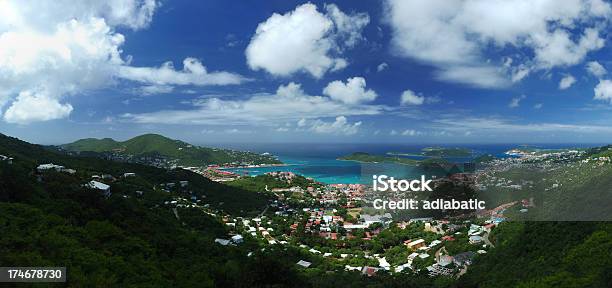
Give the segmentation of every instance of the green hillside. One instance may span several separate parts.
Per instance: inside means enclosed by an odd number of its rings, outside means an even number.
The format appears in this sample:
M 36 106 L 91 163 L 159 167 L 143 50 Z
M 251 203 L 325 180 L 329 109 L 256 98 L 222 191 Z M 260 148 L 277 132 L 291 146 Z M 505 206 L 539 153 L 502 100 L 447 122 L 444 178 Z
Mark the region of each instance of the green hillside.
M 195 173 L 181 169 L 168 170 L 134 163 L 124 163 L 86 157 L 74 157 L 50 151 L 42 146 L 32 144 L 0 134 L 0 155 L 6 155 L 14 158 L 13 164 L 4 166 L 29 176 L 38 164 L 51 163 L 64 166 L 77 171 L 74 175 L 69 176 L 75 181 L 79 179 L 84 183 L 93 175 L 109 174 L 119 179 L 123 173 L 132 172 L 138 176 L 129 180 L 137 183 L 138 190 L 152 190 L 162 184 L 171 182 L 176 183 L 182 180 L 189 181 L 191 191 L 197 196 L 205 197 L 207 202 L 228 212 L 237 214 L 250 211 L 257 212 L 265 206 L 268 200 L 267 196 L 227 186 L 210 180 Z M 118 185 L 117 189 L 124 189 L 123 185 Z M 152 193 L 157 196 L 165 194 Z M 17 192 L 7 191 L 12 194 Z
M 147 160 L 134 161 L 138 159 L 144 159 L 147 157 L 154 157 L 162 158 L 169 163 L 186 166 L 200 166 L 212 164 L 240 163 L 259 164 L 278 164 L 281 162 L 271 156 L 248 152 L 195 146 L 179 140 L 175 140 L 156 134 L 144 134 L 125 141 L 121 142 L 108 138 L 98 139 L 90 138 L 78 140 L 72 143 L 61 145 L 59 147 L 66 150 L 76 152 L 89 152 L 106 153 L 102 155 L 110 153 L 125 157 L 127 161 L 142 162 Z
M 582 222 L 515 222 L 513 223 L 504 223 L 492 234 L 496 247 L 483 257 L 479 257 L 464 276 L 460 278 L 457 287 L 478 287 L 482 288 L 497 287 L 612 287 L 612 239 L 612 225 L 608 223 Z

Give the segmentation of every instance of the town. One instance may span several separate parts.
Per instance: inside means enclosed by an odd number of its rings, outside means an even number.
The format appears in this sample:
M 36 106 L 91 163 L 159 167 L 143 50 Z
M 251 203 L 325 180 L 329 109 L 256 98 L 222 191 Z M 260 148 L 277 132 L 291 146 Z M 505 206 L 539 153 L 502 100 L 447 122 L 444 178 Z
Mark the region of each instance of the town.
M 304 269 L 308 269 L 317 265 L 333 270 L 355 271 L 371 277 L 381 273 L 426 273 L 431 277 L 443 276 L 459 277 L 465 273 L 475 258 L 495 248 L 489 237 L 499 224 L 509 220 L 507 212 L 517 210 L 524 214 L 535 206 L 533 198 L 526 198 L 472 211 L 438 217 L 403 216 L 388 210 L 372 209 L 379 194 L 371 186 L 360 184 L 324 184 L 291 172 L 271 172 L 257 176 L 241 175 L 224 170 L 230 164 L 201 167 L 178 167 L 198 174 L 214 181 L 268 195 L 273 198 L 259 214 L 250 216 L 230 214 L 219 208 L 219 203 L 210 202 L 205 196 L 194 193 L 189 180 L 181 180 L 156 184 L 151 190 L 169 195 L 150 205 L 170 209 L 176 218 L 180 220 L 180 209 L 195 209 L 222 222 L 228 231 L 227 237 L 214 239 L 216 245 L 242 245 L 246 241 L 258 243 L 264 250 L 268 247 L 291 247 L 307 255 L 294 264 Z M 528 154 L 502 159 L 495 159 L 480 167 L 473 173 L 456 173 L 433 179 L 434 190 L 444 185 L 463 186 L 489 192 L 496 189 L 516 190 L 533 186 L 533 182 L 526 180 L 519 182 L 499 176 L 513 168 L 535 167 L 553 169 L 558 169 L 559 165 L 570 165 L 568 160 L 578 160 L 579 165 L 602 165 L 610 162 L 610 157 L 584 157 L 583 152 L 569 151 L 534 155 Z M 137 173 L 125 171 L 119 175 L 88 173 L 90 180 L 82 185 L 99 192 L 107 198 L 112 195 L 111 186 L 124 185 L 137 178 Z M 76 170 L 51 163 L 37 166 L 38 180 L 43 182 L 47 171 L 75 174 Z M 122 198 L 141 197 L 147 192 L 142 190 L 130 191 L 122 189 Z M 409 191 L 403 196 L 423 197 Z M 9 162 L 12 158 L 2 155 L 2 160 Z M 550 188 L 555 188 L 562 184 L 553 183 Z

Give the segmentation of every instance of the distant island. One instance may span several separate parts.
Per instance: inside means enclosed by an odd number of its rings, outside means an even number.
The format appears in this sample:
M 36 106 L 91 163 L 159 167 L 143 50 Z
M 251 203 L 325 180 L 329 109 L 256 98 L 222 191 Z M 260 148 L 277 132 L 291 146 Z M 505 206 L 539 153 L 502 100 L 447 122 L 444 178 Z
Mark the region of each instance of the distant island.
M 429 147 L 422 149 L 423 153 L 424 156 L 437 157 L 464 157 L 471 156 L 472 154 L 472 150 L 467 148 L 454 148 L 434 147 Z
M 472 150 L 467 148 L 455 148 L 433 147 L 427 147 L 422 149 L 420 153 L 387 152 L 386 155 L 375 155 L 364 152 L 355 152 L 349 155 L 339 157 L 338 160 L 343 160 L 360 162 L 365 163 L 392 163 L 406 165 L 421 165 L 444 164 L 448 164 L 448 160 L 442 159 L 445 157 L 467 157 L 472 155 Z M 428 159 L 420 160 L 401 157 L 399 156 L 409 156 L 428 157 Z
M 435 157 L 467 157 L 472 155 L 472 150 L 467 148 L 462 148 L 454 147 L 456 148 L 434 147 L 426 147 L 421 150 L 421 153 L 414 153 L 392 152 L 388 152 L 387 155 L 404 156 L 414 156 Z
M 407 165 L 418 165 L 421 161 L 413 159 L 397 157 L 386 156 L 380 155 L 374 155 L 364 152 L 355 152 L 351 154 L 337 158 L 340 160 L 353 161 L 365 163 L 393 163 Z
M 261 154 L 250 152 L 216 148 L 201 147 L 178 140 L 171 139 L 157 134 L 144 134 L 125 141 L 116 141 L 110 138 L 97 139 L 93 138 L 82 139 L 68 144 L 61 145 L 54 148 L 73 154 L 96 156 L 117 161 L 140 163 L 160 167 L 183 166 L 199 166 L 214 165 L 235 166 L 258 165 L 272 165 L 283 164 L 277 158 L 267 153 Z

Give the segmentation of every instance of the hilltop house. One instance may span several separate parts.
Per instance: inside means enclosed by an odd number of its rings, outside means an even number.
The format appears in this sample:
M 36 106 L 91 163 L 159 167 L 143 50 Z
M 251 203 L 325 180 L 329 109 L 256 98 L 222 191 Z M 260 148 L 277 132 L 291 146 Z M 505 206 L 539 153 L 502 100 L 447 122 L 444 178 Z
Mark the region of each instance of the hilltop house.
M 86 185 L 90 188 L 102 191 L 104 196 L 106 197 L 110 197 L 111 193 L 111 190 L 109 185 L 93 180 Z

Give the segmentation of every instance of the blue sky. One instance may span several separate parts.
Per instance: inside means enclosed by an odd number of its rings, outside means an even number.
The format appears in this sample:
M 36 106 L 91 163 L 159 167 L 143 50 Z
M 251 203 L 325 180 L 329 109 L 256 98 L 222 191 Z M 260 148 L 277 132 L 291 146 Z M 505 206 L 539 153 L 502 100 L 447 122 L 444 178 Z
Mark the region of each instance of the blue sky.
M 397 1 L 183 1 L 127 0 L 114 3 L 87 3 L 75 5 L 70 1 L 50 1 L 42 6 L 36 1 L 5 1 L 0 12 L 0 102 L 2 109 L 0 132 L 37 143 L 56 144 L 87 137 L 125 139 L 144 133 L 158 133 L 199 144 L 231 142 L 291 142 L 512 143 L 612 142 L 612 82 L 607 70 L 610 65 L 610 41 L 608 35 L 612 10 L 609 3 L 597 0 L 539 1 Z M 49 12 L 41 16 L 37 9 Z

